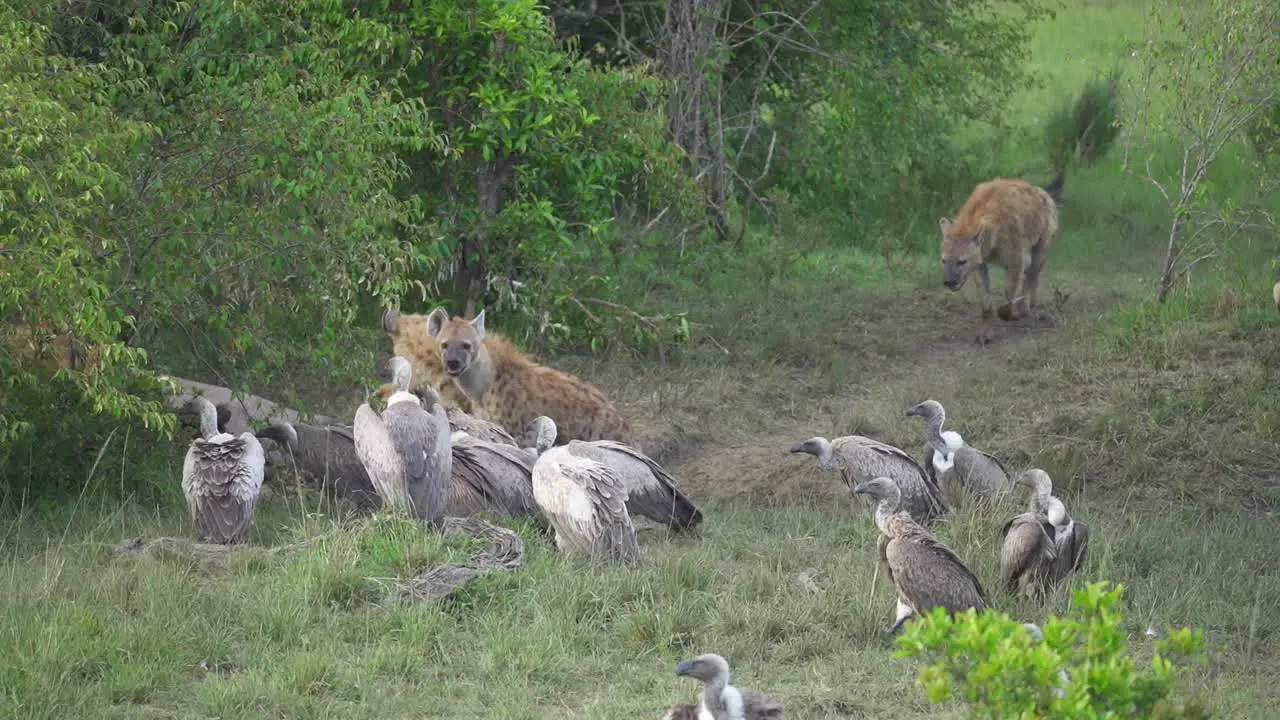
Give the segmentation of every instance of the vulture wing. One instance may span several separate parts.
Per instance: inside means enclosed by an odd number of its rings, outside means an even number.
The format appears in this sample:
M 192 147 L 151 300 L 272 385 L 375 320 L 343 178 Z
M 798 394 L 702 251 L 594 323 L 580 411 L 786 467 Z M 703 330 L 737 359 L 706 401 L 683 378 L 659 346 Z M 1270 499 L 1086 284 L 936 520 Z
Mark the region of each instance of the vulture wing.
M 385 506 L 399 510 L 412 508 L 412 503 L 405 480 L 405 469 L 404 462 L 382 418 L 366 402 L 358 408 L 353 425 L 353 439 L 356 453 L 368 474 L 370 480 Z
M 1044 516 L 1028 512 L 1017 515 L 1006 523 L 1002 529 L 1003 541 L 1000 552 L 1000 574 L 1003 581 L 1011 585 L 1016 583 L 1017 579 L 1032 568 L 1048 552 L 1050 559 L 1055 556 L 1052 538 L 1053 527 Z
M 643 453 L 628 445 L 619 442 L 606 440 L 592 441 L 572 440 L 566 445 L 572 454 L 590 459 L 610 467 L 620 477 L 627 494 L 627 508 L 629 513 L 646 517 L 679 530 L 693 530 L 702 520 L 701 512 L 678 487 L 676 480 L 660 465 Z
M 607 466 L 585 458 L 575 457 L 562 446 L 541 455 L 533 468 L 533 486 L 535 500 L 556 531 L 557 544 L 566 552 L 578 552 L 598 559 L 617 558 L 626 564 L 638 561 L 639 551 L 634 528 L 626 508 L 626 491 L 619 476 Z
M 928 613 L 933 607 L 941 606 L 953 613 L 972 607 L 980 611 L 985 608 L 985 594 L 977 578 L 951 550 L 925 533 L 917 533 L 904 537 L 895 537 L 888 542 L 885 549 L 887 561 L 893 573 L 893 578 L 901 596 L 920 614 Z

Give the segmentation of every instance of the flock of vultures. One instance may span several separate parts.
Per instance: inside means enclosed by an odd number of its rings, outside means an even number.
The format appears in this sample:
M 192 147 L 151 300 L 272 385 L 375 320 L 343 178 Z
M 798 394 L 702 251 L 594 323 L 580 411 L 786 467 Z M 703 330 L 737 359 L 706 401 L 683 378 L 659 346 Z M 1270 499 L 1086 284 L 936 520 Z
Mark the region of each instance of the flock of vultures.
M 267 463 L 262 440 L 269 440 L 289 455 L 300 476 L 366 509 L 417 516 L 428 531 L 439 531 L 446 517 L 528 517 L 564 554 L 585 556 L 595 562 L 634 564 L 642 560 L 633 518 L 638 515 L 694 537 L 704 516 L 667 471 L 633 444 L 612 440 L 584 440 L 558 432 L 556 418 L 541 414 L 526 428 L 507 429 L 478 415 L 482 398 L 473 398 L 473 414 L 445 404 L 430 383 L 413 387 L 414 361 L 397 354 L 387 364 L 393 381 L 378 388 L 379 410 L 367 401 L 357 409 L 352 425 L 278 422 L 256 432 L 227 433 L 228 408 L 198 395 L 185 404 L 183 415 L 198 415 L 200 430 L 185 458 L 182 483 L 197 537 L 206 543 L 246 542 Z M 987 608 L 987 594 L 965 561 L 927 528 L 961 503 L 1026 489 L 1028 508 L 1005 523 L 998 561 L 1001 579 L 1013 591 L 1033 600 L 1081 566 L 1088 545 L 1088 527 L 1072 518 L 1045 472 L 1035 468 L 1012 475 L 997 458 L 966 443 L 959 433 L 944 429 L 943 405 L 929 399 L 904 411 L 924 421 L 925 446 L 919 460 L 898 447 L 863 436 L 815 437 L 793 444 L 789 452 L 813 455 L 821 469 L 839 473 L 854 494 L 872 497 L 878 533 L 875 580 L 882 568 L 896 589 L 897 607 L 888 635 L 897 632 L 908 619 L 941 606 L 951 613 Z M 700 704 L 673 707 L 664 717 L 673 720 L 782 718 L 783 705 L 757 692 L 731 686 L 728 663 L 719 655 L 707 654 L 678 663 L 675 674 L 703 681 Z

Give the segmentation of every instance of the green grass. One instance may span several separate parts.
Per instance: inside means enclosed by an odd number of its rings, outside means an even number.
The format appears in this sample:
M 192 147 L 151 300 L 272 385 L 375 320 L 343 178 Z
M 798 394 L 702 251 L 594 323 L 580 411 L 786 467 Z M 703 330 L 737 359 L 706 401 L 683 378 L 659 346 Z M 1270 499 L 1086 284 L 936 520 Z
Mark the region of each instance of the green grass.
M 918 452 L 924 430 L 901 410 L 929 396 L 946 403 L 951 425 L 1013 466 L 1046 468 L 1072 512 L 1092 528 L 1091 559 L 1081 577 L 1125 583 L 1133 652 L 1146 658 L 1148 625 L 1203 627 L 1212 653 L 1208 669 L 1187 679 L 1225 717 L 1264 717 L 1280 700 L 1280 563 L 1271 551 L 1280 503 L 1280 410 L 1280 317 L 1270 302 L 1275 235 L 1243 236 L 1162 306 L 1153 297 L 1169 218 L 1158 192 L 1122 168 L 1124 137 L 1102 162 L 1069 175 L 1062 236 L 1043 277 L 1042 296 L 1067 295 L 1050 328 L 1006 327 L 990 349 L 971 345 L 977 311 L 973 290 L 945 292 L 935 256 L 852 251 L 837 239 L 750 232 L 741 247 L 695 250 L 677 261 L 638 249 L 634 260 L 649 270 L 625 276 L 633 306 L 650 312 L 689 311 L 695 329 L 690 347 L 660 363 L 650 359 L 560 357 L 554 363 L 597 381 L 637 421 L 647 450 L 661 457 L 707 514 L 704 536 L 697 541 L 643 531 L 644 562 L 636 569 L 593 569 L 561 558 L 544 538 L 528 534 L 529 558 L 523 571 L 483 579 L 444 607 L 403 607 L 392 601 L 392 581 L 467 552 L 393 521 L 366 518 L 280 487 L 262 502 L 249 547 L 225 565 L 210 565 L 180 551 L 142 557 L 117 557 L 121 539 L 188 534 L 178 481 L 184 444 L 148 449 L 115 437 L 80 500 L 55 507 L 31 507 L 9 497 L 0 530 L 0 717 L 252 717 L 657 717 L 674 702 L 693 702 L 698 686 L 671 673 L 676 659 L 714 650 L 730 658 L 737 681 L 785 701 L 789 717 L 953 717 L 955 709 L 931 707 L 913 680 L 921 665 L 897 658 L 878 632 L 892 622 L 892 593 L 883 577 L 870 598 L 875 534 L 868 511 L 835 477 L 786 452 L 791 442 L 817 434 L 865 433 Z M 1026 121 L 1012 137 L 961 128 L 958 139 L 1008 173 L 1048 182 L 1043 126 L 1055 102 L 1126 55 L 1141 32 L 1141 12 L 1131 3 L 1078 1 L 1038 28 L 1032 61 L 1046 84 L 1015 99 L 1012 114 Z M 996 587 L 998 529 L 1017 507 L 958 512 L 937 530 L 978 573 L 999 607 L 1031 621 L 1066 609 L 1066 587 L 1041 606 L 1022 606 Z M 1234 145 L 1213 175 L 1218 191 L 1244 197 L 1252 180 L 1246 156 Z M 953 213 L 970 189 L 960 187 L 950 207 L 922 208 L 911 247 L 935 247 L 937 216 Z M 135 474 L 159 479 L 121 504 L 113 491 Z M 351 338 L 382 353 L 390 344 L 372 329 Z M 346 393 L 329 411 L 353 413 L 359 392 Z M 311 538 L 315 542 L 276 554 L 265 551 Z

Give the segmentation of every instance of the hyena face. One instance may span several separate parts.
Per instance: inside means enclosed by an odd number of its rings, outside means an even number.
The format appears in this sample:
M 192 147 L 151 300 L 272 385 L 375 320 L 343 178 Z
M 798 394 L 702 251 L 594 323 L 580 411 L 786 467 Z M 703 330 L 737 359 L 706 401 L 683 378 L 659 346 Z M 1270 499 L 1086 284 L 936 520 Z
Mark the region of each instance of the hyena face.
M 445 371 L 450 377 L 457 377 L 466 371 L 478 356 L 484 337 L 484 313 L 483 309 L 472 321 L 449 317 L 445 308 L 436 308 L 428 318 L 427 331 L 439 343 L 441 356 Z
M 952 291 L 958 291 L 964 286 L 970 273 L 981 264 L 981 250 L 978 237 L 957 237 L 950 234 L 952 224 L 950 220 L 942 218 L 939 225 L 943 235 L 942 244 L 943 284 Z

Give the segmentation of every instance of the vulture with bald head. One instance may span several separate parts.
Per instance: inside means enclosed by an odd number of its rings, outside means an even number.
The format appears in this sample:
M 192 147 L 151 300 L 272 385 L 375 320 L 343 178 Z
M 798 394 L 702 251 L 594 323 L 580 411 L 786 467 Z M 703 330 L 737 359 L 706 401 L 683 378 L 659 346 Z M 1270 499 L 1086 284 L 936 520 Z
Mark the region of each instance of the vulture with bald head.
M 941 489 L 948 503 L 958 505 L 965 496 L 970 494 L 980 497 L 992 497 L 1012 489 L 1009 473 L 997 457 L 966 444 L 959 432 L 943 429 L 946 415 L 943 406 L 935 400 L 927 400 L 905 410 L 906 416 L 918 416 L 926 419 L 926 444 L 924 450 L 925 468 Z
M 890 477 L 901 492 L 901 507 L 918 522 L 924 524 L 945 513 L 947 507 L 937 483 L 915 459 L 898 447 L 859 435 L 849 435 L 830 440 L 823 437 L 813 437 L 792 445 L 790 452 L 810 454 L 817 458 L 819 467 L 824 471 L 839 472 L 844 483 L 851 490 L 878 477 Z
M 676 667 L 676 675 L 690 677 L 703 682 L 703 688 L 697 710 L 697 720 L 782 720 L 784 706 L 755 690 L 738 688 L 731 684 L 729 666 L 724 657 L 710 652 L 681 662 Z
M 218 431 L 216 407 L 205 398 L 197 396 L 186 406 L 200 417 L 201 436 L 192 442 L 184 461 L 181 484 L 198 539 L 205 542 L 227 544 L 244 542 L 253 523 L 255 507 L 262 485 L 265 468 L 265 455 L 257 437 L 246 431 L 238 436 Z
M 881 477 L 855 487 L 854 493 L 870 495 L 878 501 L 874 520 L 881 533 L 877 546 L 878 555 L 897 591 L 898 598 L 895 622 L 887 631 L 892 634 L 897 632 L 910 617 L 927 613 L 940 605 L 951 615 L 969 608 L 982 612 L 986 605 L 985 593 L 978 579 L 956 553 L 930 533 L 907 513 L 900 510 L 900 492 L 891 478 Z

